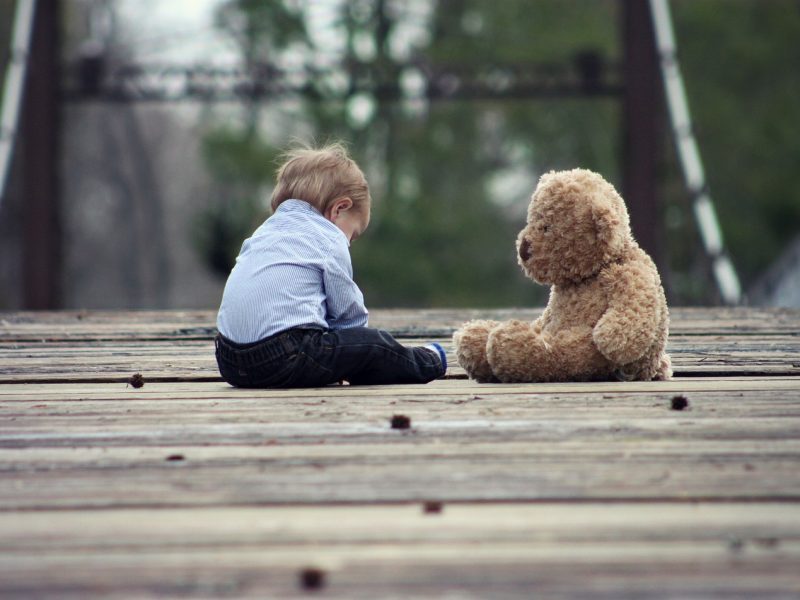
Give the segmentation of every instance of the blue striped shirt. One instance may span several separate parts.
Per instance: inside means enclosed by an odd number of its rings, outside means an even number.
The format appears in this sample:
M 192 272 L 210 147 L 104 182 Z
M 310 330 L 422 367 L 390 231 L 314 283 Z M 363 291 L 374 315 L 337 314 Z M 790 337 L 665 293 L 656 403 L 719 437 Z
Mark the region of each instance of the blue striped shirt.
M 217 328 L 222 335 L 236 343 L 252 343 L 293 327 L 309 325 L 338 329 L 367 325 L 368 315 L 362 293 L 354 281 L 347 237 L 341 230 L 307 202 L 291 199 L 281 203 L 275 213 L 269 218 L 244 242 L 225 287 L 217 319 Z

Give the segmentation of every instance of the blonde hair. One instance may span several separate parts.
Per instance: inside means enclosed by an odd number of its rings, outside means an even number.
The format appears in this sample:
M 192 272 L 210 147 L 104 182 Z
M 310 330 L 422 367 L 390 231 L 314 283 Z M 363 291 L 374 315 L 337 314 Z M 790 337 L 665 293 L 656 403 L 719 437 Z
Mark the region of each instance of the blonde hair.
M 291 149 L 283 155 L 284 162 L 277 171 L 277 181 L 271 197 L 271 207 L 274 212 L 282 202 L 288 199 L 296 199 L 306 201 L 324 214 L 332 203 L 338 198 L 349 197 L 352 201 L 355 208 L 360 211 L 369 206 L 371 199 L 367 182 L 363 173 L 356 163 L 350 158 L 344 145 L 340 143 L 332 143 L 319 148 L 302 146 Z

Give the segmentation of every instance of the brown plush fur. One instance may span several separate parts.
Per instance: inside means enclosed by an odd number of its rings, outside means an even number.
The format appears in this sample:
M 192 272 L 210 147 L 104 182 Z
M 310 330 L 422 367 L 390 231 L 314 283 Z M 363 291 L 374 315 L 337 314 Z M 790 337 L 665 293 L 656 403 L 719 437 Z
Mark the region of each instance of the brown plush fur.
M 599 175 L 587 170 L 575 169 L 569 171 L 551 172 L 542 176 L 532 197 L 525 227 L 517 238 L 518 261 L 526 275 L 537 282 L 551 286 L 549 302 L 542 315 L 533 322 L 515 320 L 504 322 L 482 320 L 467 322 L 455 333 L 453 338 L 458 360 L 472 378 L 484 382 L 580 381 L 617 379 L 632 380 L 670 379 L 672 362 L 665 352 L 669 318 L 665 296 L 655 264 L 633 239 L 624 202 L 614 188 Z

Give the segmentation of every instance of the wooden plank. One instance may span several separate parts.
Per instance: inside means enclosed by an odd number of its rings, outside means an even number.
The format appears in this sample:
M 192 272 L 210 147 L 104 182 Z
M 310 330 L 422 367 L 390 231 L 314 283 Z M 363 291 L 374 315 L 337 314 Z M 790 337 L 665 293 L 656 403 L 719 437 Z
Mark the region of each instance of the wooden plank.
M 0 328 L 0 381 L 125 381 L 133 372 L 144 372 L 151 381 L 210 381 L 219 380 L 210 339 L 213 334 L 213 313 L 206 311 L 65 312 L 3 313 Z M 779 310 L 756 311 L 752 309 L 676 309 L 674 316 L 675 325 L 668 345 L 677 375 L 741 374 L 798 375 L 800 369 L 800 312 Z M 447 377 L 465 377 L 465 373 L 456 363 L 449 337 L 414 337 L 423 334 L 450 334 L 459 321 L 476 316 L 507 318 L 513 315 L 513 308 L 494 312 L 439 310 L 422 311 L 396 310 L 376 311 L 375 322 L 403 336 L 407 344 L 419 344 L 436 339 L 445 345 L 451 365 Z
M 0 382 L 59 381 L 125 381 L 132 373 L 141 372 L 153 381 L 219 381 L 212 342 L 206 340 L 188 341 L 157 341 L 149 342 L 136 341 L 99 342 L 17 343 L 0 345 Z M 745 336 L 711 336 L 707 338 L 687 336 L 671 338 L 668 349 L 672 356 L 676 376 L 707 374 L 735 374 L 800 375 L 800 336 L 780 336 L 757 338 Z M 446 349 L 450 366 L 447 377 L 466 378 L 463 368 L 458 366 L 450 339 L 406 339 L 408 345 L 417 345 L 431 341 L 439 341 Z
M 426 454 L 386 452 L 384 443 L 361 443 L 348 454 L 336 453 L 329 457 L 295 455 L 279 457 L 265 450 L 261 457 L 202 460 L 193 458 L 193 453 L 167 445 L 157 461 L 140 461 L 118 467 L 102 461 L 74 466 L 52 463 L 5 468 L 0 475 L 0 510 L 101 509 L 116 507 L 159 507 L 418 502 L 432 500 L 449 502 L 624 501 L 752 501 L 800 502 L 800 478 L 797 467 L 800 452 L 796 444 L 782 444 L 780 453 L 760 453 L 757 448 L 730 455 L 707 453 L 704 445 L 681 437 L 688 451 L 650 454 L 639 450 L 649 439 L 635 443 L 629 438 L 614 444 L 609 435 L 592 450 L 570 454 L 568 444 L 561 454 L 512 455 L 526 438 L 516 436 L 509 452 L 489 454 L 439 452 L 431 439 L 417 442 L 428 445 Z M 213 439 L 207 442 L 220 445 L 243 443 L 241 436 L 238 441 Z M 477 444 L 503 444 L 500 439 L 479 438 Z M 249 443 L 271 445 L 273 438 L 254 438 Z M 333 444 L 310 438 L 304 444 Z M 532 451 L 542 445 L 530 444 Z M 752 440 L 740 440 L 749 446 Z
M 382 403 L 365 413 L 351 407 L 310 403 L 294 405 L 294 411 L 273 412 L 255 407 L 240 410 L 238 406 L 206 406 L 192 414 L 179 414 L 186 402 L 170 404 L 170 410 L 139 406 L 107 411 L 99 405 L 85 409 L 70 407 L 55 409 L 39 404 L 14 411 L 3 410 L 1 447 L 65 446 L 97 443 L 116 445 L 190 444 L 193 437 L 207 442 L 242 443 L 265 439 L 293 441 L 323 438 L 332 441 L 353 440 L 368 443 L 395 443 L 396 435 L 383 441 L 389 432 L 391 415 L 399 410 L 412 419 L 415 444 L 434 436 L 439 442 L 456 442 L 466 437 L 476 442 L 500 437 L 508 441 L 518 438 L 550 440 L 558 436 L 583 434 L 584 439 L 604 439 L 611 433 L 619 441 L 632 435 L 643 441 L 649 438 L 659 439 L 670 433 L 677 439 L 779 439 L 781 433 L 793 434 L 792 427 L 799 425 L 797 411 L 787 396 L 785 402 L 757 410 L 726 410 L 696 396 L 693 404 L 705 403 L 705 410 L 695 408 L 691 413 L 670 411 L 668 399 L 654 403 L 651 408 L 615 410 L 597 399 L 593 408 L 572 408 L 585 399 L 562 404 L 565 410 L 575 410 L 574 415 L 563 415 L 554 410 L 546 411 L 482 403 L 464 411 L 464 405 L 440 404 L 432 409 L 397 401 Z M 177 414 L 174 423 L 164 423 L 165 416 Z
M 391 386 L 345 386 L 333 385 L 319 388 L 281 389 L 239 389 L 222 382 L 163 382 L 147 383 L 137 390 L 125 383 L 36 383 L 16 384 L 0 383 L 0 397 L 4 400 L 25 400 L 31 397 L 68 400 L 104 397 L 114 401 L 147 398 L 206 398 L 229 399 L 249 397 L 263 399 L 265 403 L 277 399 L 330 398 L 334 397 L 363 398 L 421 396 L 420 401 L 439 396 L 457 395 L 466 401 L 473 399 L 475 395 L 488 398 L 513 394 L 595 394 L 658 393 L 666 394 L 711 391 L 743 392 L 758 391 L 799 391 L 800 378 L 788 376 L 782 377 L 731 376 L 727 377 L 705 377 L 675 378 L 669 381 L 593 382 L 510 384 L 481 384 L 471 380 L 455 379 L 441 379 L 429 383 Z
M 587 500 L 800 499 L 800 433 L 799 378 L 764 380 L 732 379 L 602 384 L 495 385 L 483 386 L 465 381 L 439 381 L 428 385 L 361 388 L 345 386 L 306 390 L 237 390 L 216 384 L 157 384 L 136 390 L 119 386 L 2 385 L 0 424 L 0 509 L 213 505 L 221 503 L 259 504 L 420 501 L 429 498 L 452 501 Z M 410 416 L 412 428 L 405 431 L 392 430 L 388 421 L 396 412 Z M 682 412 L 669 409 L 676 388 L 689 396 L 690 408 Z
M 166 339 L 209 339 L 214 336 L 215 311 L 57 311 L 53 312 L 0 312 L 0 342 L 23 341 Z M 744 307 L 730 307 L 698 308 L 676 307 L 671 310 L 673 334 L 710 335 L 732 334 L 751 335 L 783 334 L 797 335 L 800 330 L 800 310 Z M 376 309 L 370 312 L 370 325 L 388 330 L 401 337 L 447 337 L 466 320 L 477 318 L 533 320 L 541 313 L 541 308 L 511 309 Z
M 677 596 L 788 597 L 800 587 L 800 572 L 795 568 L 800 554 L 800 516 L 797 505 L 763 504 L 756 510 L 749 504 L 542 504 L 445 505 L 439 514 L 424 513 L 419 505 L 395 506 L 282 507 L 38 512 L 0 513 L 0 595 L 27 597 L 50 595 L 82 597 L 185 595 L 256 597 L 288 597 L 305 593 L 298 578 L 303 569 L 314 568 L 323 572 L 325 597 L 395 597 L 400 589 L 405 597 L 492 597 L 545 595 L 623 598 L 668 594 Z
M 532 597 L 624 599 L 657 598 L 719 598 L 776 600 L 797 597 L 796 556 L 790 543 L 783 552 L 763 553 L 746 560 L 718 548 L 719 544 L 625 544 L 626 554 L 599 544 L 580 552 L 571 545 L 558 546 L 559 553 L 528 542 L 511 545 L 455 545 L 411 546 L 412 556 L 403 545 L 378 546 L 357 552 L 342 548 L 348 562 L 324 561 L 326 547 L 294 548 L 269 553 L 261 549 L 205 549 L 188 552 L 167 551 L 156 553 L 131 552 L 66 554 L 37 560 L 31 555 L 9 560 L 2 589 L 6 598 L 171 598 L 180 597 L 293 598 L 319 594 L 326 598 L 527 598 Z M 308 568 L 325 573 L 323 590 L 305 589 L 298 583 Z M 613 553 L 609 558 L 601 558 L 604 551 Z
M 262 416 L 307 417 L 300 409 L 325 409 L 326 418 L 335 415 L 368 417 L 376 411 L 397 410 L 422 410 L 432 415 L 451 410 L 465 417 L 490 410 L 499 415 L 510 409 L 516 415 L 529 414 L 537 417 L 608 416 L 642 417 L 662 414 L 676 394 L 684 394 L 692 402 L 684 412 L 698 418 L 711 414 L 715 417 L 746 415 L 794 416 L 800 408 L 800 378 L 691 378 L 666 382 L 628 382 L 569 384 L 482 385 L 463 380 L 441 380 L 425 385 L 374 387 L 339 386 L 293 390 L 236 389 L 225 384 L 201 383 L 148 384 L 138 389 L 118 384 L 46 384 L 0 385 L 0 416 L 7 418 L 24 416 L 48 418 L 62 415 L 123 414 L 130 418 L 156 412 L 179 414 L 183 418 L 208 412 L 215 416 L 254 411 Z
M 47 343 L 17 343 L 0 346 L 0 382 L 59 381 L 125 381 L 135 372 L 145 373 L 150 381 L 220 381 L 215 359 L 213 342 L 207 340 L 197 341 L 159 341 L 148 342 L 100 342 L 86 341 Z
M 418 411 L 431 417 L 449 414 L 465 418 L 490 413 L 509 418 L 562 418 L 568 420 L 574 417 L 639 418 L 690 415 L 694 418 L 747 418 L 757 416 L 794 417 L 800 410 L 800 378 L 692 378 L 667 382 L 628 382 L 501 385 L 478 384 L 465 380 L 439 380 L 426 385 L 388 386 L 334 386 L 294 390 L 235 389 L 226 384 L 204 383 L 148 384 L 138 389 L 118 384 L 46 384 L 0 385 L 0 419 L 41 419 L 74 418 L 76 425 L 80 416 L 124 416 L 127 422 L 153 414 L 174 414 L 183 419 L 209 418 L 216 419 L 238 414 L 247 419 L 253 416 L 307 421 L 311 414 L 317 419 L 371 418 L 390 409 Z M 667 410 L 675 394 L 684 394 L 691 402 L 684 412 Z
M 222 464 L 282 461 L 295 458 L 312 463 L 320 459 L 343 461 L 353 459 L 359 463 L 374 462 L 373 458 L 364 459 L 364 450 L 373 450 L 377 443 L 356 439 L 337 439 L 335 444 L 309 443 L 286 436 L 282 439 L 267 437 L 251 443 L 244 442 L 214 445 L 206 441 L 190 440 L 181 445 L 106 445 L 99 444 L 64 447 L 46 445 L 2 448 L 2 469 L 7 473 L 39 470 L 64 471 L 86 468 L 104 469 L 134 467 L 158 468 L 165 462 L 192 461 L 194 466 L 212 466 Z M 387 441 L 378 451 L 378 456 L 391 460 L 413 460 L 418 462 L 427 457 L 463 459 L 508 460 L 543 458 L 574 462 L 588 457 L 598 459 L 633 458 L 651 459 L 656 455 L 673 461 L 691 454 L 722 464 L 732 459 L 741 460 L 746 455 L 772 460 L 785 458 L 797 452 L 796 440 L 752 439 L 747 441 L 747 450 L 742 449 L 742 440 L 733 438 L 707 439 L 649 439 L 645 448 L 642 440 L 630 439 L 605 440 L 573 438 L 554 444 L 548 439 L 514 439 L 498 443 L 496 439 L 479 436 L 469 444 L 444 444 L 442 439 L 433 441 L 399 435 L 397 440 Z M 167 460 L 173 456 L 183 456 L 180 460 Z M 753 477 L 757 476 L 755 468 L 750 470 Z
M 389 386 L 346 386 L 332 385 L 320 388 L 278 389 L 248 389 L 234 388 L 223 382 L 201 382 L 147 383 L 137 390 L 126 383 L 36 383 L 14 384 L 0 383 L 0 397 L 4 400 L 48 399 L 53 400 L 82 400 L 90 398 L 107 398 L 113 401 L 153 398 L 177 399 L 186 398 L 214 398 L 218 399 L 259 398 L 266 403 L 270 400 L 285 398 L 329 398 L 343 396 L 349 398 L 362 398 L 420 396 L 419 401 L 424 402 L 439 396 L 460 395 L 463 402 L 482 397 L 493 397 L 514 394 L 534 395 L 541 394 L 598 394 L 597 398 L 609 399 L 621 394 L 642 393 L 675 394 L 693 392 L 720 392 L 798 391 L 800 380 L 796 377 L 735 377 L 698 377 L 676 378 L 669 381 L 602 381 L 567 383 L 540 383 L 506 384 L 477 383 L 467 379 L 439 379 L 430 383 Z
M 0 313 L 0 341 L 55 341 L 149 339 L 210 339 L 214 334 L 215 314 L 211 311 L 157 310 L 99 311 L 48 311 Z
M 630 437 L 559 441 L 515 436 L 507 441 L 497 436 L 469 441 L 427 437 L 386 442 L 334 438 L 329 440 L 270 438 L 222 442 L 207 439 L 205 448 L 193 439 L 182 445 L 92 445 L 4 449 L 0 478 L 0 512 L 55 509 L 104 510 L 127 507 L 142 508 L 293 505 L 322 505 L 440 501 L 458 504 L 478 502 L 532 502 L 559 501 L 569 503 L 634 501 L 645 504 L 662 501 L 727 503 L 733 501 L 798 503 L 798 444 L 794 441 L 755 439 L 638 439 Z
M 514 542 L 531 539 L 546 543 L 588 543 L 604 541 L 648 542 L 653 536 L 664 542 L 727 542 L 731 534 L 745 542 L 757 543 L 756 535 L 774 539 L 775 544 L 800 540 L 800 506 L 787 503 L 760 503 L 761 510 L 753 512 L 751 503 L 661 503 L 637 504 L 622 502 L 572 505 L 561 503 L 521 503 L 443 504 L 437 513 L 425 512 L 423 504 L 258 507 L 168 508 L 158 510 L 124 509 L 86 513 L 79 511 L 56 511 L 0 512 L 0 537 L 4 551 L 57 553 L 89 547 L 112 552 L 123 548 L 148 550 L 177 547 L 213 547 L 221 544 L 279 546 L 345 543 L 353 545 L 385 544 L 406 541 L 473 542 L 477 541 Z

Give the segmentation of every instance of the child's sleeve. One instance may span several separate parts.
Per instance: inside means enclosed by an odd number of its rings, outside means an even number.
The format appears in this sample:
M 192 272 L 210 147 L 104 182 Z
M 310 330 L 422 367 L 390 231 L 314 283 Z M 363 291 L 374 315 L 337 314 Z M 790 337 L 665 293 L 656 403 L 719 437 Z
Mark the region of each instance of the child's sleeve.
M 323 277 L 327 308 L 326 319 L 331 329 L 341 329 L 362 326 L 366 326 L 368 322 L 368 312 L 365 306 L 363 295 L 353 279 L 352 265 L 348 248 L 345 244 L 334 244 L 326 262 Z

